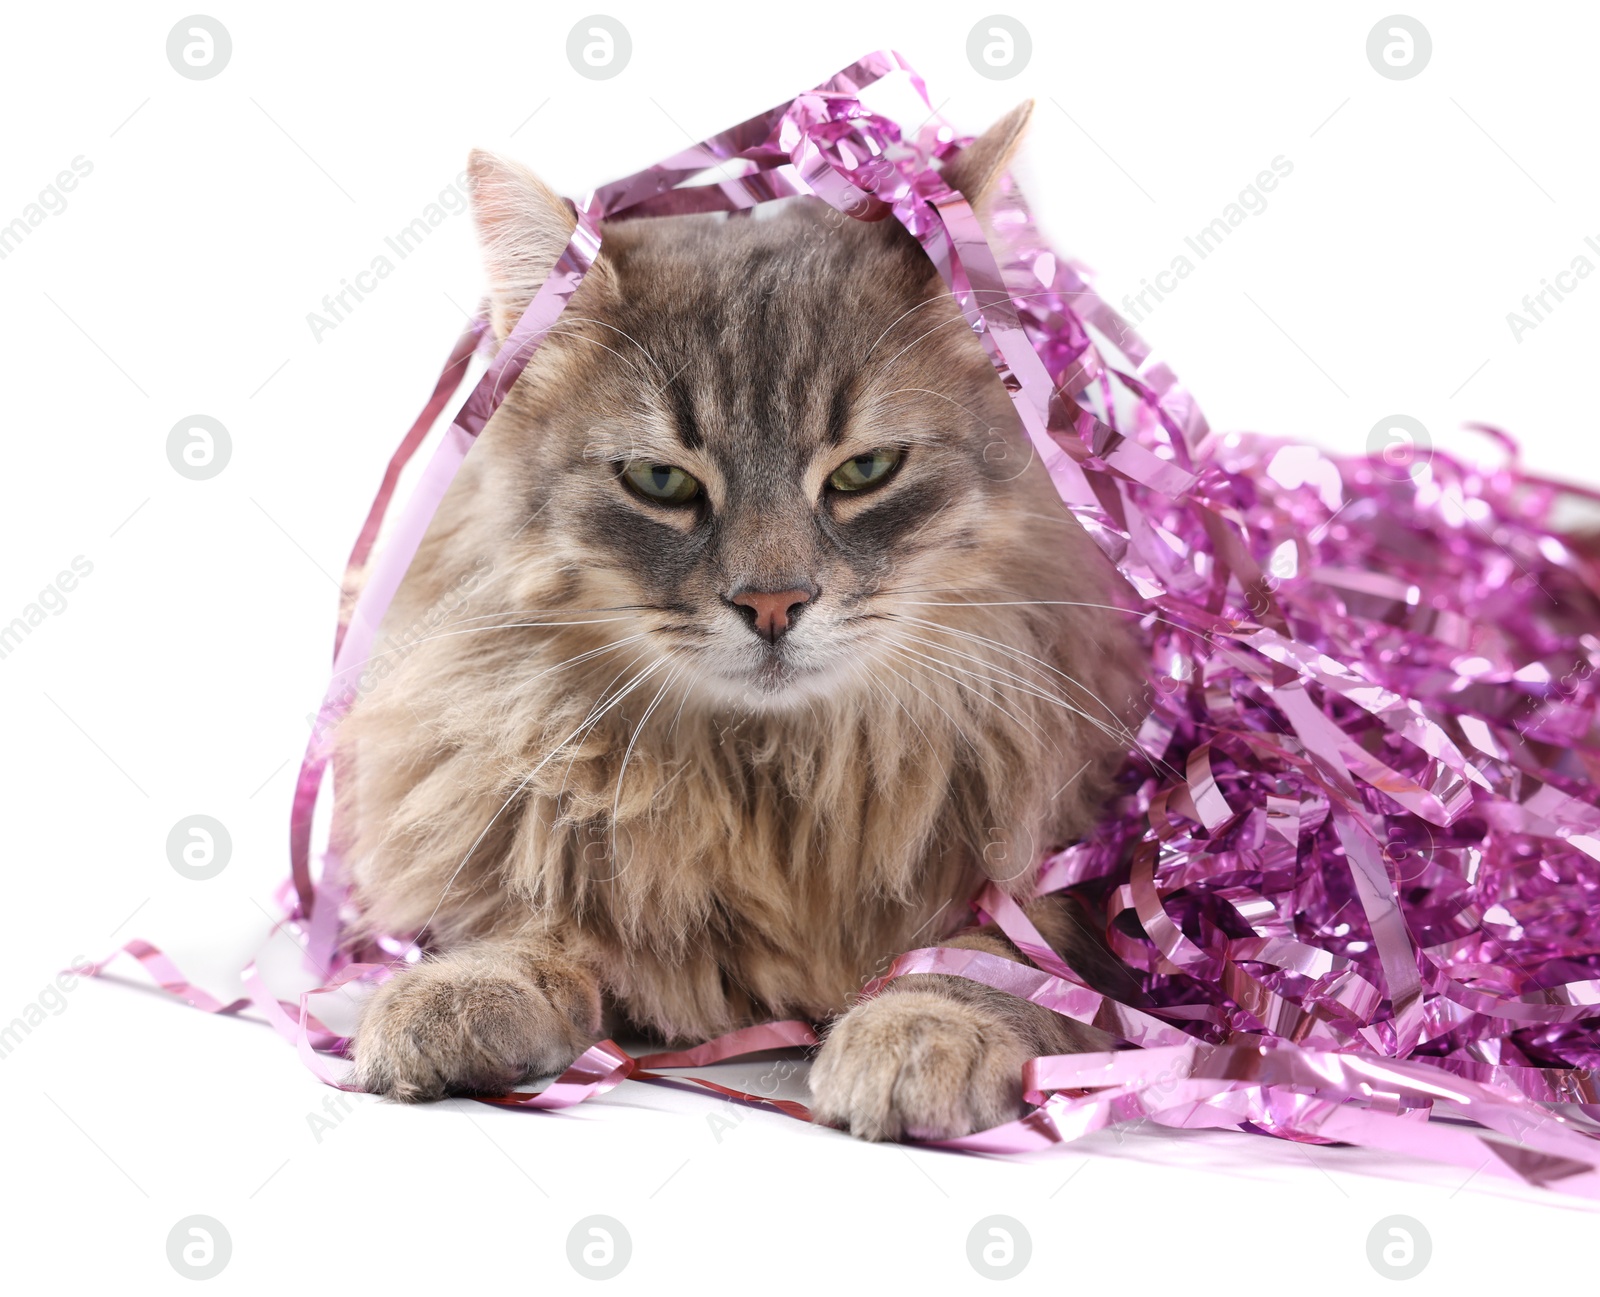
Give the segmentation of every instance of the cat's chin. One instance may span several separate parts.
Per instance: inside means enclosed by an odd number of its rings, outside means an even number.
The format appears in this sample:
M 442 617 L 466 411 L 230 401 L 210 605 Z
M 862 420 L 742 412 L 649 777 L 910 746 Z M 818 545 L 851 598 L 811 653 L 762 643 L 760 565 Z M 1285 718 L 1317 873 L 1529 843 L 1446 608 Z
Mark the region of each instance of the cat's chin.
M 840 672 L 825 666 L 803 666 L 775 658 L 756 669 L 737 674 L 707 673 L 696 682 L 696 691 L 712 706 L 747 711 L 779 713 L 805 706 L 825 696 L 835 696 L 841 685 Z

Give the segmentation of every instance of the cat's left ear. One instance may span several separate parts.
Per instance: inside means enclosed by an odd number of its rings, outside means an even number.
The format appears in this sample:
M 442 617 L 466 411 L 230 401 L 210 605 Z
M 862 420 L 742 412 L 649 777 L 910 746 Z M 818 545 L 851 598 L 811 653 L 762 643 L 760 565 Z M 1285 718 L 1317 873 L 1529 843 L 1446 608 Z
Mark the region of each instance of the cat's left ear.
M 1019 148 L 1033 114 L 1034 101 L 1030 99 L 1019 104 L 948 162 L 941 170 L 947 183 L 963 195 L 976 212 L 983 215 L 996 192 L 999 179 L 1005 172 Z
M 472 150 L 467 169 L 472 182 L 472 204 L 489 281 L 492 325 L 498 338 L 504 340 L 533 299 L 569 241 L 577 221 L 568 204 L 524 166 L 482 150 Z M 604 280 L 609 272 L 605 262 L 597 262 L 584 281 Z

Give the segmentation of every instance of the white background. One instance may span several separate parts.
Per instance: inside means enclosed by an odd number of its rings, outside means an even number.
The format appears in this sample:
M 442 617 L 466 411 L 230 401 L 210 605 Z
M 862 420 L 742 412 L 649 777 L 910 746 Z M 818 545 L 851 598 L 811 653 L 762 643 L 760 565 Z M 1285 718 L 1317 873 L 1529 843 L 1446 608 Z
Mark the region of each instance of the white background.
M 1518 343 L 1504 317 L 1600 235 L 1592 90 L 1600 11 L 1574 6 L 1418 5 L 1433 62 L 1413 81 L 1384 80 L 1366 63 L 1366 33 L 1388 10 L 1368 5 L 1012 4 L 1033 37 L 1033 63 L 1013 81 L 984 80 L 966 63 L 966 37 L 985 7 L 851 5 L 612 5 L 633 36 L 633 62 L 613 81 L 582 80 L 565 61 L 566 32 L 589 10 L 569 6 L 219 5 L 233 60 L 215 80 L 184 80 L 164 56 L 180 8 L 134 4 L 13 7 L 0 40 L 0 224 L 19 214 L 79 154 L 94 170 L 0 267 L 7 469 L 0 477 L 0 623 L 11 620 L 79 554 L 94 570 L 0 667 L 9 850 L 0 1022 L 25 1011 L 60 966 L 139 935 L 159 942 L 200 982 L 230 997 L 284 872 L 291 777 L 327 665 L 338 572 L 391 447 L 421 404 L 480 284 L 469 217 L 454 217 L 333 331 L 314 341 L 305 317 L 451 182 L 474 144 L 522 157 L 567 194 L 632 171 L 816 83 L 874 47 L 901 49 L 955 125 L 975 131 L 1028 94 L 1040 103 L 1022 177 L 1058 246 L 1093 266 L 1113 303 L 1159 269 L 1280 153 L 1294 172 L 1142 327 L 1221 428 L 1257 429 L 1358 452 L 1383 415 L 1410 413 L 1450 448 L 1463 421 L 1490 420 L 1519 435 L 1535 469 L 1600 482 L 1591 383 L 1600 283 L 1588 281 Z M 587 1289 L 565 1258 L 567 1230 L 591 1212 L 618 1218 L 634 1240 L 617 1292 L 709 1287 L 982 1290 L 964 1242 L 982 1216 L 1013 1215 L 1034 1238 L 1019 1291 L 1295 1282 L 1310 1292 L 1378 1289 L 1365 1238 L 1379 1218 L 1401 1212 L 1425 1223 L 1434 1253 L 1414 1290 L 1514 1290 L 1592 1275 L 1588 1207 L 1453 1169 L 1236 1135 L 1104 1134 L 1049 1156 L 995 1161 L 865 1145 L 773 1115 L 635 1084 L 564 1116 L 511 1113 L 463 1103 L 404 1110 L 362 1100 L 318 1141 L 306 1119 L 328 1096 L 275 1036 L 251 1021 L 208 1018 L 144 990 L 104 983 L 78 987 L 1 1065 L 9 1289 L 182 1290 L 164 1252 L 173 1222 L 199 1212 L 224 1222 L 234 1249 L 216 1292 L 379 1282 L 387 1292 Z M 220 818 L 234 838 L 230 867 L 207 883 L 179 878 L 164 856 L 169 827 L 193 812 Z M 167 430 L 194 412 L 226 424 L 234 457 L 215 480 L 189 482 L 167 465 Z

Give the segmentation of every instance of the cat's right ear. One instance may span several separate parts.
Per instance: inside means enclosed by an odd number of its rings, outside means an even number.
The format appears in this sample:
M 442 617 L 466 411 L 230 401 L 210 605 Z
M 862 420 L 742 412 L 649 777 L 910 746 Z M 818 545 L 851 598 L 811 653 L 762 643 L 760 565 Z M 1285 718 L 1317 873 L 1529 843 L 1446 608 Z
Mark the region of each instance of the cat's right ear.
M 472 183 L 472 204 L 488 277 L 492 325 L 498 338 L 504 340 L 539 290 L 570 239 L 577 220 L 566 202 L 522 165 L 477 148 L 469 156 L 468 173 Z M 584 282 L 605 274 L 604 262 L 597 264 Z

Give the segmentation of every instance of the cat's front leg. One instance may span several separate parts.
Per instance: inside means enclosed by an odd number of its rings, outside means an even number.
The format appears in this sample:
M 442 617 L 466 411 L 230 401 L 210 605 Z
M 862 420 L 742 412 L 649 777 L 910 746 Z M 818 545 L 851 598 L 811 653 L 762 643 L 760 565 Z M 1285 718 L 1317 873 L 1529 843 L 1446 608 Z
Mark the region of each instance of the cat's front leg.
M 453 1094 L 498 1094 L 528 1078 L 559 1073 L 601 1035 L 601 998 L 597 979 L 589 969 L 546 939 L 511 938 L 476 942 L 429 959 L 385 982 L 366 1004 L 355 1039 L 356 1082 L 365 1090 L 401 1101 L 427 1101 Z
M 1024 1112 L 1021 1072 L 1026 1061 L 1035 1056 L 1110 1048 L 1109 1036 L 993 988 L 953 976 L 926 974 L 897 978 L 873 999 L 857 1005 L 833 1022 L 809 1078 L 817 1119 L 869 1140 L 956 1138 L 1015 1118 Z M 1065 898 L 1045 898 L 1026 910 L 1047 941 L 1076 969 L 1104 974 L 1110 954 L 1082 936 L 1083 929 Z M 968 929 L 942 944 L 989 952 L 1020 963 L 1022 955 L 997 929 Z

